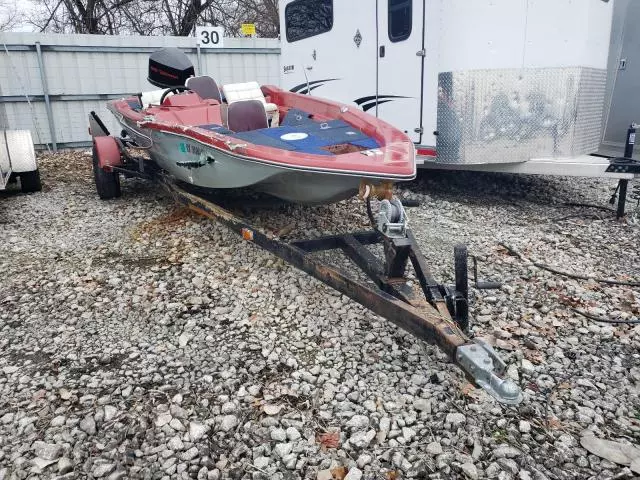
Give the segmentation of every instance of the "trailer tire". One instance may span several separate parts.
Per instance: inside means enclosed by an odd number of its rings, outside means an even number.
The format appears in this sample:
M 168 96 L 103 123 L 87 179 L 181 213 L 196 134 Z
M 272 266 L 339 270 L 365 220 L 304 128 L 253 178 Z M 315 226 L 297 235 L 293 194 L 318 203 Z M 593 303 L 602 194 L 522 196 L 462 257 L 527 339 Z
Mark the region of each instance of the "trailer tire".
M 460 244 L 454 246 L 454 261 L 455 287 L 456 297 L 462 297 L 455 300 L 455 319 L 461 329 L 465 332 L 469 330 L 470 324 L 468 306 L 469 293 L 468 278 L 468 253 L 466 245 Z
M 22 172 L 18 174 L 20 180 L 21 190 L 23 193 L 27 193 L 38 192 L 42 190 L 42 186 L 39 171 L 40 170 L 36 170 L 28 172 Z
M 121 196 L 121 191 L 119 175 L 117 172 L 107 172 L 102 168 L 100 166 L 96 148 L 94 143 L 92 154 L 94 179 L 98 195 L 100 199 L 105 200 L 116 198 Z

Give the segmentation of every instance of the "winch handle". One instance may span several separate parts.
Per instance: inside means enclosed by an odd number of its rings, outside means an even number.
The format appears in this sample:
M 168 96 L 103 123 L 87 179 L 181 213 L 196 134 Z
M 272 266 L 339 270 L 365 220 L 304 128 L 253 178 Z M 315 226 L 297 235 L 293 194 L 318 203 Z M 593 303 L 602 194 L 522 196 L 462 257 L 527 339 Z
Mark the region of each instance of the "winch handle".
M 502 282 L 488 281 L 478 281 L 478 273 L 477 260 L 475 256 L 471 256 L 473 262 L 473 266 L 474 284 L 475 288 L 481 290 L 500 289 L 502 285 Z

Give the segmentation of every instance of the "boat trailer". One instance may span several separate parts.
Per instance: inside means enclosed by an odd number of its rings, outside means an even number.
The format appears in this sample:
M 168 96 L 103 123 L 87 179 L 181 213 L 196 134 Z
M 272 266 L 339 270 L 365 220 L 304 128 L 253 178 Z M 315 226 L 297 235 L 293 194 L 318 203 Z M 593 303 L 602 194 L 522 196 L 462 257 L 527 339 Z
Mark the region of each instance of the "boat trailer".
M 363 183 L 360 194 L 366 200 L 367 212 L 373 228 L 365 231 L 300 240 L 286 241 L 274 235 L 264 233 L 247 221 L 195 191 L 192 186 L 180 185 L 146 158 L 131 156 L 126 147 L 136 145 L 130 137 L 112 137 L 117 144 L 122 159 L 114 166 L 100 157 L 95 134 L 98 125 L 107 137 L 109 133 L 94 113 L 94 173 L 96 177 L 102 172 L 146 178 L 163 186 L 177 202 L 202 215 L 215 220 L 240 236 L 317 279 L 419 338 L 440 347 L 465 373 L 467 377 L 501 403 L 513 405 L 520 403 L 523 397 L 520 389 L 513 381 L 504 378 L 507 366 L 490 345 L 478 339 L 471 339 L 463 332 L 469 329 L 467 250 L 463 244 L 454 248 L 456 287 L 445 286 L 436 282 L 410 228 L 401 202 L 392 197 L 391 184 L 373 185 Z M 340 249 L 372 282 L 366 283 L 346 274 L 341 269 L 323 262 L 312 254 Z M 366 246 L 383 245 L 384 259 L 376 255 Z M 407 276 L 408 263 L 412 265 L 419 288 Z M 374 198 L 379 200 L 379 212 L 372 213 L 371 202 Z M 479 284 L 475 284 L 480 288 L 496 288 L 499 284 Z

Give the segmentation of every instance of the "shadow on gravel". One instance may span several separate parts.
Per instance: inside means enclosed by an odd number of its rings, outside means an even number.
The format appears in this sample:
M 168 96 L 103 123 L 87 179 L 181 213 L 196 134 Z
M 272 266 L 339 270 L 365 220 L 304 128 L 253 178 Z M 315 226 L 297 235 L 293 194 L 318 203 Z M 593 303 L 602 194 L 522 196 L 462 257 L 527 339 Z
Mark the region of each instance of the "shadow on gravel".
M 460 201 L 473 204 L 502 204 L 507 203 L 511 204 L 516 201 L 524 201 L 541 204 L 588 201 L 588 198 L 582 190 L 582 180 L 576 178 L 500 173 L 454 171 L 430 170 L 418 170 L 418 176 L 414 181 L 401 184 L 403 188 L 415 193 L 431 195 L 442 199 Z

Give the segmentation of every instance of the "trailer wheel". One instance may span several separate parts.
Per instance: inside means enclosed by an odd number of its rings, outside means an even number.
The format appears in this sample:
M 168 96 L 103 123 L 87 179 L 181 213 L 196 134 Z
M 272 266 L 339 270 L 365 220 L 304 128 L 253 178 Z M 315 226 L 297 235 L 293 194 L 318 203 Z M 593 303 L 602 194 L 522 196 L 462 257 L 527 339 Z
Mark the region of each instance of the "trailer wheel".
M 21 191 L 24 193 L 29 193 L 41 191 L 42 187 L 39 170 L 35 170 L 28 172 L 23 172 L 19 173 L 20 182 L 21 186 Z
M 119 175 L 117 172 L 106 172 L 99 164 L 99 159 L 95 143 L 94 142 L 92 154 L 94 179 L 98 196 L 104 200 L 116 198 L 121 196 L 121 191 Z
M 454 247 L 454 264 L 456 297 L 455 302 L 455 319 L 459 327 L 464 331 L 468 331 L 470 326 L 468 308 L 469 289 L 468 284 L 468 254 L 466 245 L 459 244 Z

